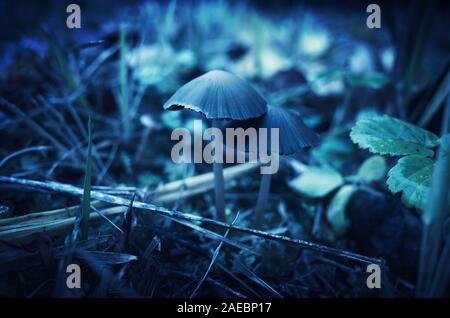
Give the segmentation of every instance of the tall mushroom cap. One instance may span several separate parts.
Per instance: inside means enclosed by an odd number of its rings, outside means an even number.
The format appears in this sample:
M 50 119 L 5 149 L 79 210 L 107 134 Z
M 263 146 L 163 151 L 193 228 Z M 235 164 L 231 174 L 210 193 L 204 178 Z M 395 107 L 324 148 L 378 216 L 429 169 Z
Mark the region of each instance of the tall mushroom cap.
M 263 115 L 267 110 L 267 103 L 256 90 L 243 80 L 231 73 L 219 70 L 213 70 L 198 77 L 187 83 L 177 90 L 174 94 L 164 105 L 164 109 L 173 110 L 177 110 L 181 108 L 186 108 L 201 113 L 208 119 L 223 119 L 244 120 L 258 117 Z
M 297 152 L 306 147 L 310 147 L 318 144 L 319 140 L 319 136 L 306 125 L 300 116 L 289 111 L 278 107 L 269 106 L 266 114 L 258 118 L 242 121 L 234 121 L 228 124 L 225 128 L 236 128 L 240 127 L 245 130 L 251 127 L 256 129 L 260 139 L 259 128 L 267 128 L 267 148 L 269 153 L 271 153 L 271 128 L 279 128 L 279 149 L 278 154 L 283 155 L 289 155 Z M 225 147 L 227 142 L 225 137 Z M 245 152 L 249 152 L 247 148 Z M 257 143 L 260 143 L 259 138 Z

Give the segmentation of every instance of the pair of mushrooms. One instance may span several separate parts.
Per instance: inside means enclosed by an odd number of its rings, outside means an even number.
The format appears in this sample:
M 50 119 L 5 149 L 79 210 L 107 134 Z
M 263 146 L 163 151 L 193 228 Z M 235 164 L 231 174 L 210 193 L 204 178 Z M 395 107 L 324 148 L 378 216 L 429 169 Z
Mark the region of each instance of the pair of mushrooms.
M 231 127 L 240 127 L 244 129 L 251 127 L 256 129 L 265 128 L 269 131 L 273 128 L 279 128 L 279 146 L 278 155 L 290 155 L 306 147 L 316 145 L 319 139 L 317 135 L 305 125 L 300 117 L 288 111 L 268 105 L 262 96 L 246 82 L 235 75 L 225 71 L 214 70 L 196 78 L 179 88 L 174 94 L 164 105 L 165 110 L 178 110 L 184 108 L 203 114 L 213 127 L 220 128 L 223 120 L 233 120 L 226 126 Z M 214 160 L 213 164 L 215 193 L 216 218 L 221 221 L 225 221 L 224 183 L 222 163 L 218 163 Z M 258 196 L 253 224 L 254 228 L 261 228 L 263 216 L 270 190 L 271 174 L 263 174 Z

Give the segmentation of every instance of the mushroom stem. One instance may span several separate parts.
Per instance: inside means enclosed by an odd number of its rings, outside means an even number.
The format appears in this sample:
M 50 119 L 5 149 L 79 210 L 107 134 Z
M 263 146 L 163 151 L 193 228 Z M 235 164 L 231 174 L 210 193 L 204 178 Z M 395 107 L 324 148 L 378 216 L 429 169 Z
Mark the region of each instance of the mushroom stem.
M 224 191 L 224 187 L 223 164 L 220 162 L 218 162 L 217 151 L 214 153 L 215 159 L 213 162 L 214 182 L 215 197 L 216 215 L 217 220 L 225 222 L 225 212 Z M 212 127 L 220 128 L 220 123 L 216 120 L 212 120 Z M 222 147 L 222 145 L 219 146 Z
M 213 164 L 214 178 L 215 199 L 216 211 L 216 216 L 217 220 L 221 221 L 225 221 L 224 204 L 225 206 L 224 199 L 224 185 L 223 168 L 223 164 L 214 162 Z
M 257 203 L 255 209 L 255 215 L 254 222 L 253 224 L 254 228 L 259 229 L 261 227 L 263 219 L 265 208 L 267 204 L 268 196 L 269 196 L 271 179 L 272 174 L 263 174 L 261 178 L 261 182 L 259 190 L 258 198 Z

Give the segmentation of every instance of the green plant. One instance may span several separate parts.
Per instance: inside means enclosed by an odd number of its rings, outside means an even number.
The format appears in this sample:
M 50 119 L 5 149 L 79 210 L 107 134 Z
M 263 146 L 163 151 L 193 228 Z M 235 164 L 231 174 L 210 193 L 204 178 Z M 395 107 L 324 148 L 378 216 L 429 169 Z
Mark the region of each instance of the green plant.
M 402 156 L 388 173 L 387 186 L 392 193 L 402 193 L 402 201 L 408 206 L 417 208 L 422 214 L 423 229 L 420 259 L 416 289 L 416 295 L 420 297 L 438 297 L 445 291 L 448 274 L 443 265 L 447 257 L 447 250 L 448 244 L 442 248 L 445 237 L 443 224 L 450 211 L 449 199 L 450 177 L 450 160 L 448 155 L 450 147 L 450 134 L 445 135 L 440 138 L 428 131 L 395 118 L 384 115 L 358 121 L 350 134 L 352 140 L 362 148 L 368 149 L 372 152 L 394 156 Z M 439 146 L 437 157 L 433 149 Z M 447 121 L 445 117 L 443 121 L 444 127 Z M 446 128 L 441 131 L 446 133 Z
M 432 173 L 435 162 L 433 158 L 435 154 L 434 150 L 439 144 L 439 138 L 434 134 L 421 128 L 389 116 L 383 115 L 359 120 L 353 128 L 350 134 L 352 141 L 364 149 L 368 149 L 370 152 L 383 155 L 398 156 L 402 156 L 394 166 L 388 173 L 387 185 L 390 191 L 394 193 L 402 193 L 402 201 L 408 206 L 423 210 L 426 199 L 430 186 Z
M 321 142 L 318 146 L 311 150 L 311 155 L 314 160 L 322 165 L 330 166 L 338 170 L 339 170 L 349 164 L 353 157 L 355 151 L 357 147 L 353 144 L 348 136 L 348 129 L 345 127 L 337 127 L 329 132 L 325 139 Z
M 370 191 L 368 185 L 373 182 L 381 180 L 386 175 L 386 162 L 383 157 L 376 155 L 370 157 L 364 161 L 355 175 L 344 176 L 341 172 L 333 168 L 329 165 L 325 165 L 317 167 L 303 167 L 304 170 L 301 175 L 292 180 L 289 184 L 291 188 L 300 193 L 311 198 L 318 199 L 323 198 L 332 194 L 331 200 L 326 211 L 326 217 L 328 221 L 337 235 L 341 235 L 345 233 L 349 225 L 349 221 L 346 217 L 345 213 L 347 205 L 354 193 L 358 190 Z

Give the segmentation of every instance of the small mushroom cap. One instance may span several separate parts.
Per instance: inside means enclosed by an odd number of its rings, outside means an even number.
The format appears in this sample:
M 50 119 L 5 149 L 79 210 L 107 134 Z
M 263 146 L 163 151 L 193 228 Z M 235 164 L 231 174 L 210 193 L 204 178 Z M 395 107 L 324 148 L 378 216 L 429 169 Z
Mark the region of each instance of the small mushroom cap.
M 266 114 L 258 118 L 244 121 L 234 121 L 229 123 L 225 128 L 236 128 L 240 127 L 245 130 L 251 127 L 255 128 L 257 132 L 261 128 L 267 128 L 267 142 L 268 152 L 271 153 L 271 128 L 279 128 L 279 148 L 278 153 L 281 155 L 289 155 L 297 152 L 306 147 L 309 147 L 317 145 L 319 141 L 319 136 L 306 125 L 300 116 L 289 111 L 278 107 L 268 106 L 268 110 Z M 227 146 L 227 142 L 225 139 L 225 146 Z M 245 152 L 249 152 L 247 148 Z M 261 135 L 258 133 L 258 138 Z
M 186 108 L 201 113 L 208 119 L 223 119 L 244 120 L 259 117 L 266 113 L 267 109 L 267 103 L 256 90 L 251 87 L 248 83 L 231 73 L 219 70 L 213 70 L 198 77 L 187 83 L 177 90 L 174 94 L 164 105 L 164 109 L 175 110 Z

